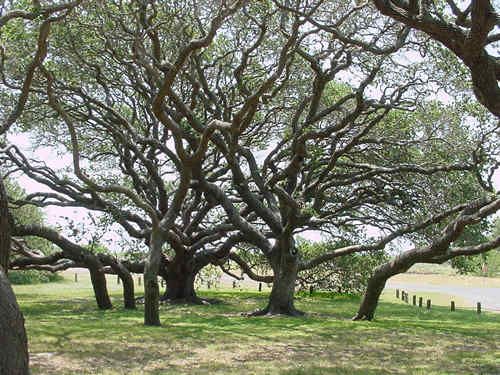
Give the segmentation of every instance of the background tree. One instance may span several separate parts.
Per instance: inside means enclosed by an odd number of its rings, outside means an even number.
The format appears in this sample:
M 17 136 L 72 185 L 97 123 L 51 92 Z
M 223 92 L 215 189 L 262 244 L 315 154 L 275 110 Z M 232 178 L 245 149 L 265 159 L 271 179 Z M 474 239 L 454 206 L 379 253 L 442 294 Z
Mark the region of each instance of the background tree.
M 364 292 L 369 278 L 373 269 L 377 266 L 387 261 L 389 257 L 385 251 L 375 251 L 366 253 L 360 252 L 338 257 L 330 261 L 321 264 L 313 268 L 304 270 L 298 274 L 298 284 L 300 289 L 309 290 L 311 286 L 315 290 L 324 290 L 339 293 L 346 293 L 359 294 Z M 337 242 L 333 240 L 317 242 L 312 242 L 300 239 L 297 245 L 301 252 L 305 262 L 320 256 L 350 245 L 350 243 Z

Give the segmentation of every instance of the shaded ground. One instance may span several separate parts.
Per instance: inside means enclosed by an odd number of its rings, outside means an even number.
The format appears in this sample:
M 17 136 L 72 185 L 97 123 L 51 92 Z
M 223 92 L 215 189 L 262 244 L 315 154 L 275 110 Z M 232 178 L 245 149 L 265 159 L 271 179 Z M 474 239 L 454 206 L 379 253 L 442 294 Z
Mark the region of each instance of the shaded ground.
M 350 322 L 360 301 L 359 297 L 317 295 L 313 298 L 298 296 L 297 307 L 310 313 L 305 317 L 295 318 L 272 317 L 248 318 L 240 314 L 265 306 L 268 293 L 234 291 L 200 292 L 201 297 L 221 299 L 222 303 L 215 305 L 188 306 L 184 305 L 162 305 L 160 310 L 163 327 L 143 327 L 143 310 L 125 311 L 119 307 L 121 287 L 113 277 L 109 284 L 116 308 L 110 311 L 98 311 L 93 300 L 90 285 L 85 281 L 33 286 L 17 286 L 16 290 L 27 321 L 33 374 L 55 375 L 72 374 L 269 374 L 273 375 L 322 374 L 374 375 L 389 374 L 431 375 L 444 374 L 500 374 L 500 315 L 484 313 L 480 316 L 470 311 L 459 311 L 452 315 L 444 308 L 437 308 L 427 311 L 402 304 L 381 303 L 374 322 Z

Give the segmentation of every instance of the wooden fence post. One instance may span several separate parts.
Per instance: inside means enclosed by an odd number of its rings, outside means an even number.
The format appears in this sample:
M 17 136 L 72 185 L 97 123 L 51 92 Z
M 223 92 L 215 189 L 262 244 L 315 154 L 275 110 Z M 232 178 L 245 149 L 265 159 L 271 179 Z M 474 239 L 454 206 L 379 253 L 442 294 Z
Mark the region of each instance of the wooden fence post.
M 141 285 L 141 276 L 139 276 L 138 279 L 138 285 Z
M 415 295 L 414 294 L 412 300 L 413 306 L 416 306 L 416 300 L 417 296 Z
M 117 274 L 117 283 L 119 286 L 120 282 L 120 278 Z
M 236 283 L 234 280 L 232 284 L 233 288 L 236 288 Z
M 401 298 L 404 302 L 405 298 L 405 293 L 404 289 L 401 293 Z
M 453 301 L 451 301 L 451 307 L 450 307 L 452 312 L 455 311 L 455 302 Z
M 427 309 L 430 310 L 431 308 L 431 301 L 429 298 L 427 301 Z
M 76 272 L 74 276 L 74 281 L 77 282 L 78 282 L 78 275 Z
M 258 291 L 261 292 L 262 290 L 262 284 L 260 281 Z
M 312 296 L 314 292 L 314 287 L 311 285 L 309 289 L 309 295 Z
M 419 297 L 419 307 L 422 307 L 423 305 L 423 297 Z
M 396 298 L 399 299 L 399 289 L 396 289 Z
M 477 313 L 480 314 L 481 314 L 481 303 L 479 302 L 477 302 Z

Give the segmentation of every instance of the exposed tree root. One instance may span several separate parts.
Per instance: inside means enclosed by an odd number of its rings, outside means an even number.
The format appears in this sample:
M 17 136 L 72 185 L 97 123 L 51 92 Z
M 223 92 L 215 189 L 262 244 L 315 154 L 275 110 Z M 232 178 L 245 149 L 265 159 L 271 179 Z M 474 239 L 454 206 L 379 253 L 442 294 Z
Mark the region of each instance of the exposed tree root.
M 294 308 L 290 309 L 274 309 L 270 310 L 268 306 L 264 309 L 255 311 L 255 312 L 247 314 L 248 317 L 267 316 L 276 316 L 297 317 L 304 316 L 306 312 L 303 312 Z
M 371 317 L 367 315 L 357 313 L 352 319 L 352 321 L 372 321 L 373 317 Z
M 179 305 L 183 304 L 192 305 L 213 305 L 222 303 L 222 301 L 217 299 L 205 299 L 195 296 L 197 297 L 192 297 L 172 299 L 166 299 L 164 298 L 160 299 L 160 303 L 163 304 Z M 143 296 L 135 298 L 136 304 L 144 304 L 144 297 Z

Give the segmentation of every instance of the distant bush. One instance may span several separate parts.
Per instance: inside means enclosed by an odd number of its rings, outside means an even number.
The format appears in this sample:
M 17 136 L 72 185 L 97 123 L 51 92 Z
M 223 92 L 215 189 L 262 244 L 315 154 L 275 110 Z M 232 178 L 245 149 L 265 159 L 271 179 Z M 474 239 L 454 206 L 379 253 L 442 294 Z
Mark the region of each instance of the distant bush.
M 24 271 L 8 271 L 8 278 L 11 284 L 18 285 L 36 284 L 62 281 L 64 278 L 59 274 L 46 271 L 28 270 Z

